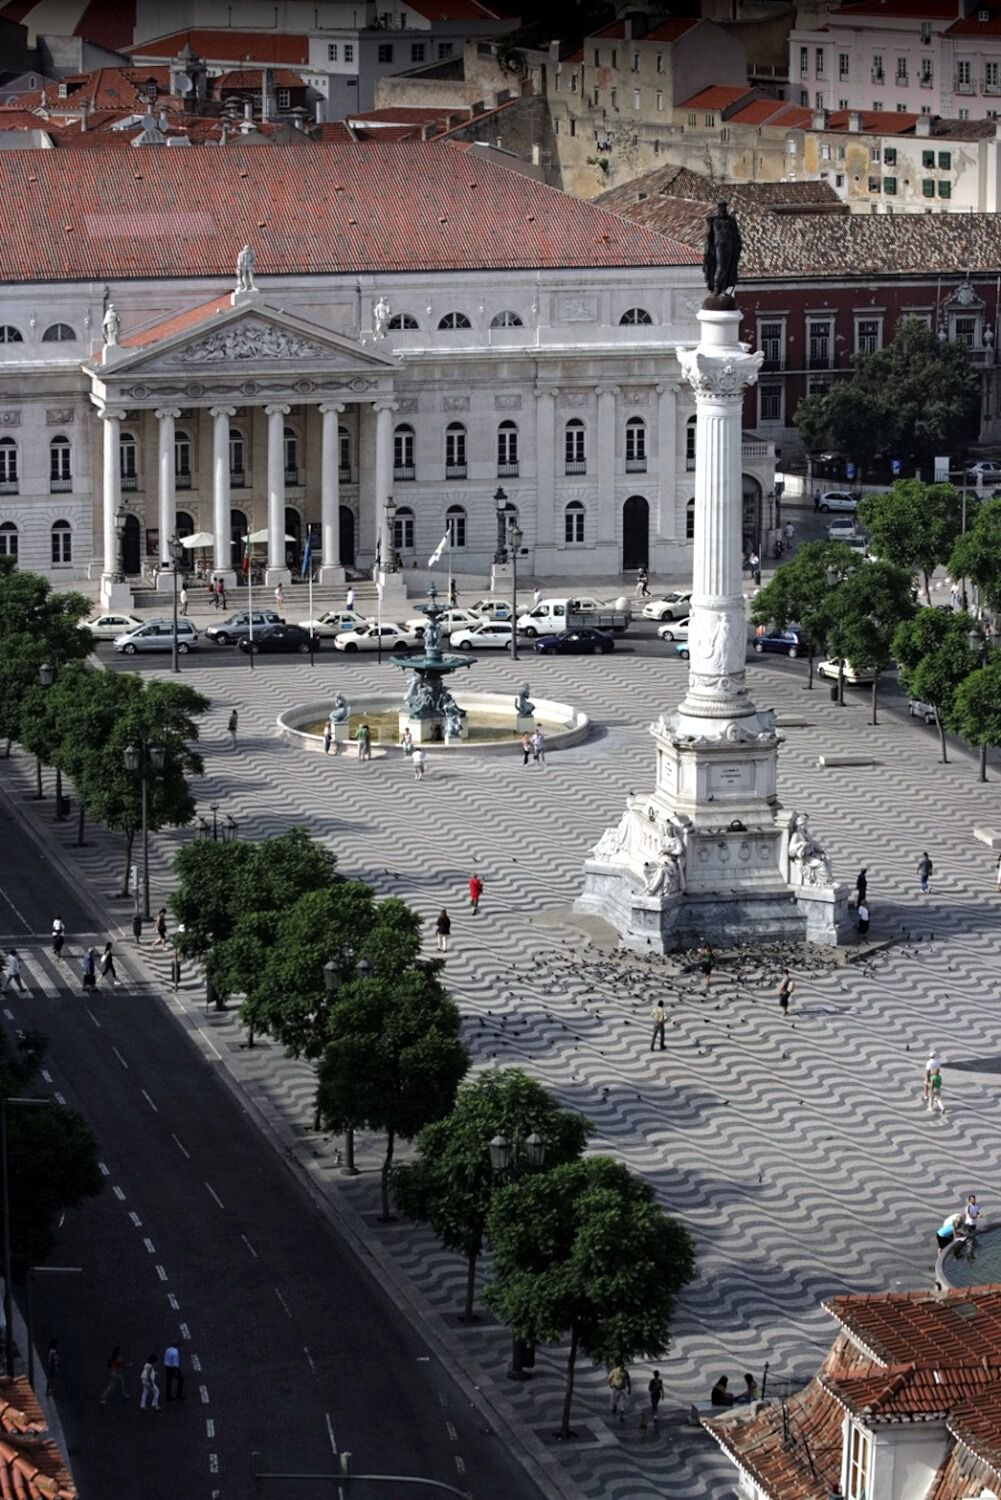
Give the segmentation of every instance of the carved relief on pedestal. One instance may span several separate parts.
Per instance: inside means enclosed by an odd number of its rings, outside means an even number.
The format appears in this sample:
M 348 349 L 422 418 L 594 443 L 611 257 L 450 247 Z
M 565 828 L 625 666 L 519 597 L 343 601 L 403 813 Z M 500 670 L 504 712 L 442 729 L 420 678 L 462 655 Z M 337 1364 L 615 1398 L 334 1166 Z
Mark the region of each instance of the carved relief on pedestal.
M 743 610 L 733 609 L 717 609 L 701 606 L 692 610 L 689 644 L 690 655 L 693 666 L 692 684 L 700 677 L 714 679 L 742 675 L 746 652 L 746 639 Z

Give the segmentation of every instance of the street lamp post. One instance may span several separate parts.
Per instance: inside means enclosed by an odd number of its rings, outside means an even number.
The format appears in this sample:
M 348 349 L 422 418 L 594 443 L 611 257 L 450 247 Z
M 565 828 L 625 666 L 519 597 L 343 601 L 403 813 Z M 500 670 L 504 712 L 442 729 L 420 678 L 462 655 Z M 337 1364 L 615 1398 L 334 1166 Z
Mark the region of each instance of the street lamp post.
M 828 589 L 833 589 L 847 577 L 843 571 L 831 564 L 825 569 L 825 581 Z M 844 659 L 839 656 L 837 691 L 835 700 L 839 706 L 844 707 Z
M 172 671 L 176 674 L 180 672 L 178 642 L 178 570 L 184 554 L 184 550 L 175 532 L 170 539 L 168 544 L 172 565 L 173 601 Z
M 8 1106 L 27 1107 L 49 1107 L 53 1100 L 46 1098 L 22 1097 L 13 1096 L 0 1098 L 0 1170 L 2 1177 L 4 1279 L 4 1319 L 5 1367 L 8 1378 L 14 1378 L 14 1350 L 12 1324 L 12 1266 L 10 1220 L 9 1170 L 7 1118 Z
M 323 979 L 325 992 L 328 1003 L 333 1003 L 339 990 L 342 974 L 341 967 L 333 957 L 323 967 Z M 348 1124 L 344 1131 L 344 1160 L 342 1168 L 342 1175 L 359 1175 L 354 1158 L 354 1127 Z M 370 977 L 372 970 L 372 965 L 367 959 L 363 958 L 356 963 L 355 971 L 362 978 Z
M 83 1267 L 67 1266 L 29 1266 L 26 1277 L 27 1295 L 27 1335 L 28 1349 L 27 1374 L 28 1382 L 34 1389 L 34 1330 L 33 1307 L 33 1280 L 38 1275 L 84 1275 Z
M 115 529 L 117 541 L 116 564 L 116 570 L 112 582 L 117 583 L 124 583 L 125 579 L 124 538 L 127 520 L 127 513 L 124 507 L 120 505 L 115 514 Z
M 517 524 L 517 513 L 513 506 L 509 508 L 508 496 L 501 486 L 494 494 L 498 520 L 498 551 L 494 559 L 503 563 L 510 556 L 512 569 L 511 642 L 511 661 L 518 661 L 517 624 L 517 563 L 523 535 Z
M 47 689 L 52 686 L 56 675 L 56 668 L 47 661 L 39 666 L 39 683 Z M 56 769 L 56 783 L 55 820 L 60 821 L 63 816 L 63 803 L 61 769 L 57 764 Z M 40 763 L 36 757 L 39 782 L 39 795 L 41 794 L 40 777 Z
M 488 1145 L 491 1169 L 497 1182 L 516 1182 L 524 1173 L 541 1171 L 545 1164 L 546 1140 L 534 1130 L 524 1139 L 521 1152 L 515 1152 L 503 1134 L 497 1134 Z M 534 1347 L 512 1335 L 511 1365 L 508 1371 L 508 1378 L 520 1381 L 530 1378 L 525 1366 L 534 1366 Z
M 131 743 L 125 748 L 124 757 L 126 768 L 133 773 L 139 772 L 141 780 L 141 822 L 143 853 L 143 907 L 145 919 L 151 920 L 149 874 L 148 783 L 150 768 L 156 775 L 163 771 L 166 752 L 162 745 L 147 745 L 144 738 L 138 747 Z
M 968 643 L 971 649 L 976 654 L 978 667 L 982 668 L 986 665 L 988 657 L 988 645 L 986 637 L 979 628 L 973 628 L 968 635 Z M 979 747 L 979 781 L 987 782 L 987 744 L 985 740 Z

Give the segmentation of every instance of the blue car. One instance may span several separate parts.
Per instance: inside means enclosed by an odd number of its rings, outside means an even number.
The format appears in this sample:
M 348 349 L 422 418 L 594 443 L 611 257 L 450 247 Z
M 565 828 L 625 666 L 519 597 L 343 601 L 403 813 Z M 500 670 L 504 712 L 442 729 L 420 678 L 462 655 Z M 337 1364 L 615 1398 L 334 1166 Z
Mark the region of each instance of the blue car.
M 754 649 L 757 654 L 763 654 L 767 652 L 784 654 L 792 658 L 809 655 L 809 644 L 803 632 L 795 627 L 786 629 L 774 629 L 756 637 L 754 641 Z
M 540 637 L 533 642 L 533 649 L 537 654 L 606 654 L 614 650 L 614 641 L 611 635 L 592 628 L 581 628 L 574 630 Z

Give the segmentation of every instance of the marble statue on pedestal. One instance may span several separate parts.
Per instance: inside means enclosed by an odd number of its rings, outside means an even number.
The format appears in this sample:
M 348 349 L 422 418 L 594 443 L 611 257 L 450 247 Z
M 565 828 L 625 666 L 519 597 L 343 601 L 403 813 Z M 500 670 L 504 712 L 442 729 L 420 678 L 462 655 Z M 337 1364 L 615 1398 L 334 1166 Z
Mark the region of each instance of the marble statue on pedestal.
M 385 296 L 380 296 L 373 308 L 373 326 L 374 336 L 380 339 L 385 337 L 391 312 L 391 306 Z
M 255 254 L 249 244 L 244 244 L 238 255 L 236 265 L 236 291 L 251 291 L 256 289 L 254 277 L 256 258 Z
M 341 693 L 335 693 L 333 700 L 333 705 L 330 711 L 329 717 L 331 724 L 342 724 L 348 721 L 350 713 L 349 704 Z
M 526 683 L 521 686 L 518 695 L 514 701 L 514 705 L 519 718 L 528 718 L 534 716 L 535 704 L 528 698 L 530 684 Z
M 102 322 L 102 330 L 105 347 L 114 347 L 118 345 L 121 325 L 119 316 L 113 304 L 109 303 Z
M 787 826 L 787 842 L 786 846 L 788 869 L 787 877 L 790 883 L 813 886 L 832 886 L 834 882 L 831 860 L 824 846 L 809 830 L 807 815 L 794 812 Z

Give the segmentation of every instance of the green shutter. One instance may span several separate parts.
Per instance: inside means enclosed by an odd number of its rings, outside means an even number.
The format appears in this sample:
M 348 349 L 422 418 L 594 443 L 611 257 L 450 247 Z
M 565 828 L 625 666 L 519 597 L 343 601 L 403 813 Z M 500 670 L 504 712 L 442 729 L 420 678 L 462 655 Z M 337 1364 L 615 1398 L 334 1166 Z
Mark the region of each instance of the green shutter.
M 927 198 L 934 197 L 935 193 L 935 182 L 931 179 L 922 179 L 922 195 Z

